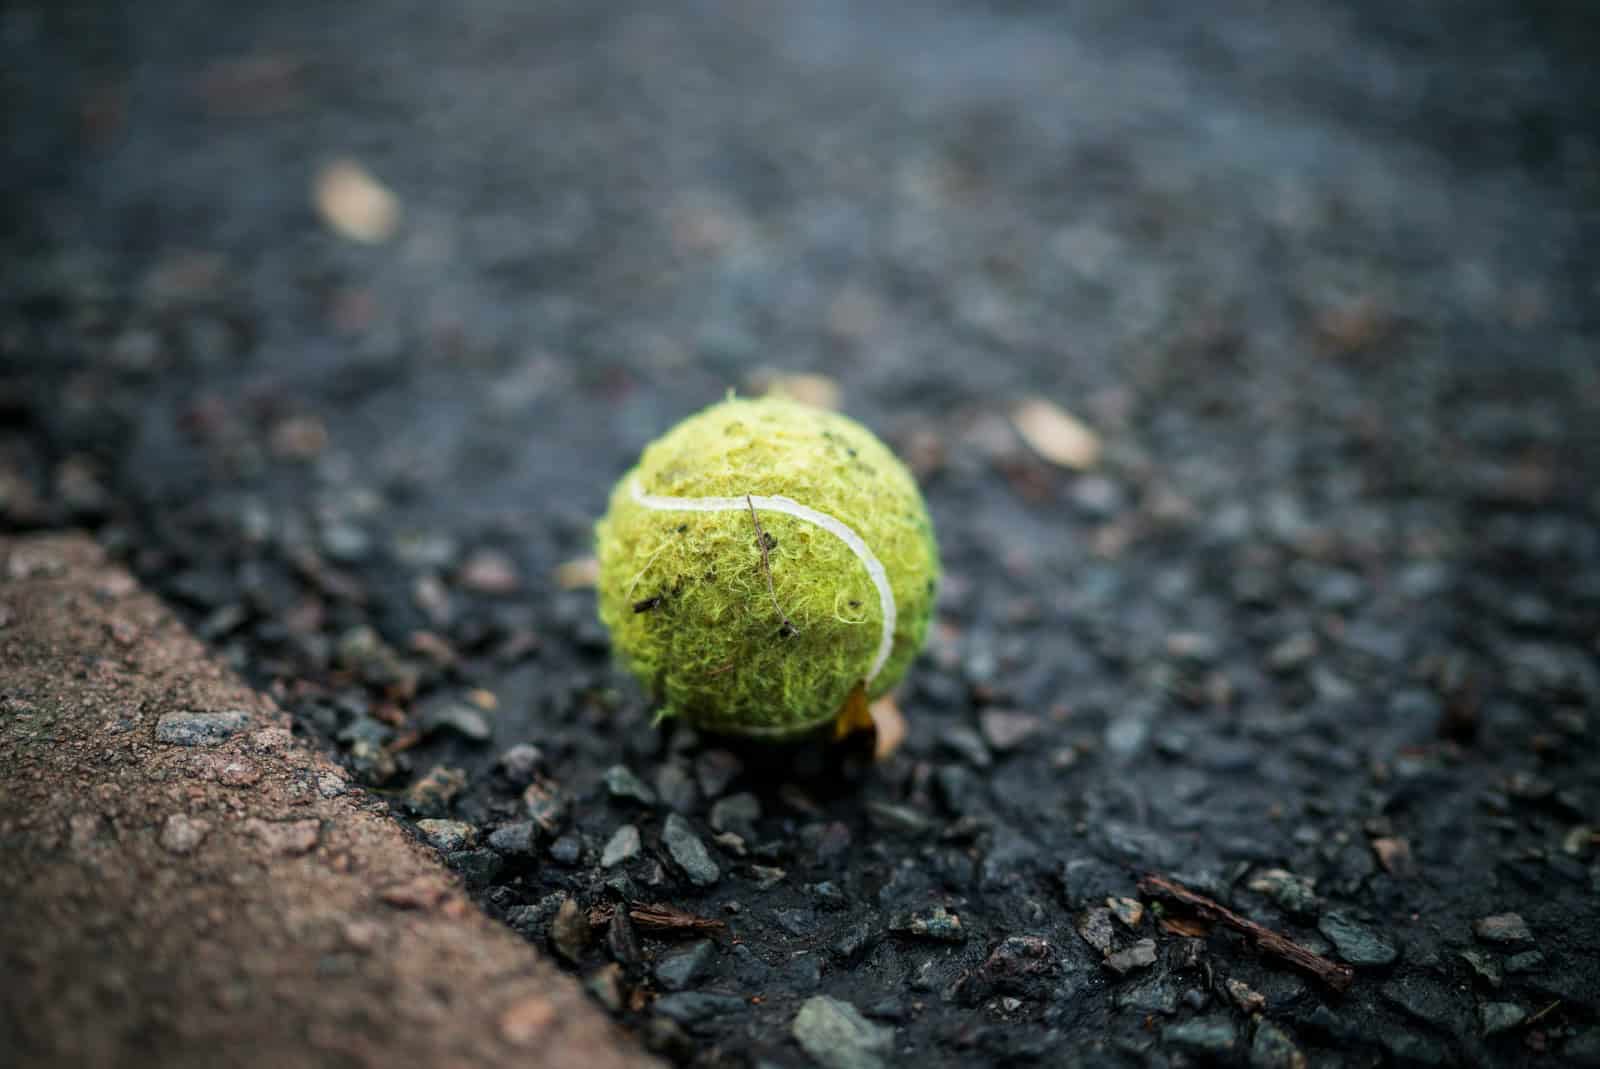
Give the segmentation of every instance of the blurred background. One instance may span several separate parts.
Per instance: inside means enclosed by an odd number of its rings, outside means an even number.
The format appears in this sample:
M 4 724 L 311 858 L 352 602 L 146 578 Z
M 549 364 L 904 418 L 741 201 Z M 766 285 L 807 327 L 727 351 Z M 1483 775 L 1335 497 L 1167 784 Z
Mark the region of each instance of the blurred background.
M 742 921 L 746 953 L 708 956 L 685 987 L 775 996 L 715 1023 L 645 1008 L 667 948 L 573 950 L 577 972 L 621 966 L 610 1003 L 677 1061 L 794 1056 L 786 996 L 825 990 L 897 1028 L 897 1048 L 951 1064 L 993 1064 L 1078 1041 L 1135 1061 L 1282 1042 L 1322 1064 L 1600 1056 L 1595 984 L 1576 947 L 1594 944 L 1595 707 L 1600 697 L 1600 361 L 1600 164 L 1595 21 L 1581 4 L 846 2 L 527 3 L 23 3 L 0 12 L 6 122 L 0 306 L 0 522 L 8 531 L 86 524 L 405 817 L 460 821 L 471 834 L 440 843 L 489 907 L 541 943 L 559 898 L 635 894 Z M 845 411 L 882 434 L 923 482 L 948 572 L 931 649 L 902 692 L 905 745 L 844 789 L 766 793 L 728 748 L 651 728 L 649 703 L 612 667 L 593 609 L 590 529 L 610 487 L 649 439 L 729 390 L 786 392 Z M 1216 968 L 1266 992 L 1268 1040 L 1165 932 L 1137 919 L 1102 948 L 1076 920 L 1145 870 L 1179 871 L 1334 955 L 1384 959 L 1335 1014 L 1317 987 L 1215 939 Z M 1516 908 L 1535 922 L 1545 960 L 1493 991 L 1461 954 L 1475 917 Z M 688 881 L 659 835 L 673 809 L 719 846 L 720 878 Z M 1019 933 L 1047 941 L 1049 967 L 997 980 L 982 970 Z M 486 845 L 494 830 L 541 816 L 522 793 L 535 776 L 565 802 L 530 841 Z M 1163 957 L 1125 977 L 1099 959 L 1149 936 Z M 964 936 L 933 942 L 913 921 L 937 902 L 962 916 Z M 617 870 L 599 856 L 625 822 L 645 844 Z M 1348 946 L 1331 910 L 1391 952 Z M 1514 1006 L 1518 1024 L 1489 1031 L 1484 1004 Z M 620 764 L 646 784 L 647 806 L 612 781 Z M 714 814 L 730 795 L 756 799 L 747 821 Z

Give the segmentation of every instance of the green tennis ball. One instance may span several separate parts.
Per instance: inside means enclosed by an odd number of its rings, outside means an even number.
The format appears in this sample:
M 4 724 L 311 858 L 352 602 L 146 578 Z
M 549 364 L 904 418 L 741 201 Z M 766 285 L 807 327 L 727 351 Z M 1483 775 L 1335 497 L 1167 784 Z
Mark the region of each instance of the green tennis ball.
M 923 643 L 934 605 L 939 567 L 932 525 L 913 477 L 883 443 L 851 419 L 792 401 L 729 399 L 683 421 L 652 444 L 612 491 L 608 511 L 597 527 L 599 613 L 621 659 L 671 714 L 710 731 L 773 738 L 799 735 L 836 719 L 858 686 L 870 700 L 898 683 Z

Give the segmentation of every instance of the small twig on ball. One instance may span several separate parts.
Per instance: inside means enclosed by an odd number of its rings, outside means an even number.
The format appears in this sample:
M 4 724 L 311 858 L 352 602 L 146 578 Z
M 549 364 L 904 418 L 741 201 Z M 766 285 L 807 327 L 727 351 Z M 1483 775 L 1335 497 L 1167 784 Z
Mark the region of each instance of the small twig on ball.
M 798 629 L 783 611 L 776 596 L 774 581 L 770 569 L 767 537 L 759 522 L 756 510 L 750 495 L 746 494 L 746 499 L 757 536 L 758 545 L 760 549 L 762 567 L 773 604 L 783 624 L 779 634 L 785 636 L 799 634 Z

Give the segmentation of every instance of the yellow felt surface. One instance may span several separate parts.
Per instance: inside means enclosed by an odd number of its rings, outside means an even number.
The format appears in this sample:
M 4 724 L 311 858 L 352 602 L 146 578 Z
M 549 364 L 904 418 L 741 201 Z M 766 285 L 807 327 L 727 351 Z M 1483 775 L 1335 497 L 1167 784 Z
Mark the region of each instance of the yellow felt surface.
M 884 566 L 898 611 L 889 660 L 870 684 L 869 696 L 883 694 L 901 678 L 924 640 L 938 581 L 937 548 L 923 501 L 909 472 L 875 436 L 844 416 L 785 400 L 728 400 L 689 418 L 647 448 L 637 466 L 619 481 L 597 531 L 600 613 L 621 658 L 669 712 L 716 731 L 773 736 L 803 732 L 835 718 L 853 687 L 865 682 L 883 631 L 879 595 L 862 562 L 846 543 L 822 527 L 782 513 L 758 510 L 756 519 L 769 539 L 766 570 L 750 511 L 665 511 L 644 507 L 632 496 L 635 480 L 647 495 L 689 498 L 783 496 L 832 516 L 855 531 Z

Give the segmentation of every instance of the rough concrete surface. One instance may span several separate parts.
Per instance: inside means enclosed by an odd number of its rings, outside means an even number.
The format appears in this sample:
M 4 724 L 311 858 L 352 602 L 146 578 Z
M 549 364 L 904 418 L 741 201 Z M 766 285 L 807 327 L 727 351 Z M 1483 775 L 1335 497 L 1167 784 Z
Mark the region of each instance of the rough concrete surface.
M 0 539 L 0 948 L 6 980 L 0 987 L 0 1064 L 15 1066 L 527 1066 L 648 1066 L 583 995 L 511 932 L 481 916 L 441 867 L 336 767 L 292 736 L 280 711 L 212 659 L 167 610 L 83 536 Z

